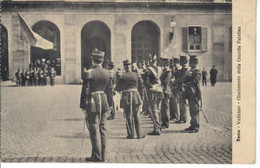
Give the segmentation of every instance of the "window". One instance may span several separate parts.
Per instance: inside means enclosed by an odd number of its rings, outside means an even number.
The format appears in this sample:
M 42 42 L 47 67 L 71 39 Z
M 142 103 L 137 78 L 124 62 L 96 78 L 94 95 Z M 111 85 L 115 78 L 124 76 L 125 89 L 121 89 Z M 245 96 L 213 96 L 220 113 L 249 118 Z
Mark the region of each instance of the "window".
M 188 28 L 189 44 L 189 50 L 201 50 L 201 27 L 190 27 Z
M 191 26 L 187 27 L 183 27 L 182 30 L 183 47 L 183 51 L 194 52 L 208 51 L 207 50 L 207 27 L 194 26 Z

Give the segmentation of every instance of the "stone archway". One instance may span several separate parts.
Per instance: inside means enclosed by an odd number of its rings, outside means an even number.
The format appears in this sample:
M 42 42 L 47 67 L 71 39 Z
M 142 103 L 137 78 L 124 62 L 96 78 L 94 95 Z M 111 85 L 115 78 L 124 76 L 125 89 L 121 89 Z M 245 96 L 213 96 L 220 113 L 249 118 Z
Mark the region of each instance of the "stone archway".
M 131 56 L 132 62 L 137 61 L 148 61 L 148 57 L 150 53 L 152 56 L 157 55 L 158 58 L 160 55 L 160 28 L 154 22 L 150 21 L 141 21 L 137 23 L 136 23 L 132 29 L 131 38 Z
M 54 49 L 50 50 L 46 50 L 32 46 L 31 49 L 31 63 L 38 64 L 39 64 L 42 59 L 45 59 L 47 63 L 48 61 L 49 66 L 54 68 L 58 77 L 59 76 L 61 75 L 61 65 L 60 46 L 60 31 L 58 27 L 53 23 L 49 21 L 38 21 L 32 28 L 34 32 L 35 32 L 47 40 L 53 43 L 54 45 Z
M 106 24 L 100 21 L 92 21 L 83 26 L 83 27 L 81 31 L 81 58 L 82 72 L 84 67 L 88 69 L 90 68 L 91 62 L 90 63 L 91 58 L 91 54 L 94 49 L 97 48 L 97 49 L 105 52 L 105 60 L 111 61 L 111 34 L 110 30 Z

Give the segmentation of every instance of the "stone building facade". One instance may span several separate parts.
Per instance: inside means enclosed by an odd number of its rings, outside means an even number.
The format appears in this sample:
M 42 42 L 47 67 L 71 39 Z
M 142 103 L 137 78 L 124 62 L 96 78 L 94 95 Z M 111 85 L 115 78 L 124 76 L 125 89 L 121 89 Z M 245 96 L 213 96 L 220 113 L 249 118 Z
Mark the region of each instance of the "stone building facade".
M 105 1 L 75 1 L 71 0 L 49 1 L 21 1 L 11 0 L 2 2 L 1 22 L 2 43 L 6 45 L 1 50 L 6 54 L 2 57 L 3 65 L 7 67 L 9 79 L 15 79 L 15 73 L 18 68 L 28 68 L 29 63 L 37 58 L 49 57 L 50 58 L 54 57 L 60 61 L 59 64 L 60 71 L 56 79 L 58 83 L 70 84 L 71 83 L 81 83 L 81 78 L 82 68 L 88 64 L 90 52 L 93 48 L 97 48 L 106 52 L 105 59 L 109 60 L 114 62 L 116 67 L 122 67 L 122 60 L 127 59 L 134 61 L 147 59 L 149 53 L 162 57 L 179 57 L 179 55 L 198 55 L 199 63 L 199 68 L 204 68 L 209 72 L 212 66 L 215 65 L 219 72 L 218 81 L 232 81 L 232 2 L 224 0 L 154 0 L 138 1 L 132 0 L 127 3 L 116 0 Z M 29 25 L 36 32 L 55 44 L 53 51 L 46 51 L 32 47 L 21 39 L 21 34 L 17 11 L 23 16 Z M 171 23 L 173 20 L 176 24 L 172 41 L 170 37 Z

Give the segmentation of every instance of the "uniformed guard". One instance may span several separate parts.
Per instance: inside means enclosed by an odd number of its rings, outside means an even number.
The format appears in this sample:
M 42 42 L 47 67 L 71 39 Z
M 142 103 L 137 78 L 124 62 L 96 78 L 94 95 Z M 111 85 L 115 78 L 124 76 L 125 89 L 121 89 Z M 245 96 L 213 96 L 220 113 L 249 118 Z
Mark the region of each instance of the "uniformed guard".
M 199 69 L 197 69 L 198 60 L 197 56 L 193 55 L 194 56 L 190 56 L 190 60 L 189 65 L 191 68 L 184 82 L 185 90 L 189 104 L 189 108 L 191 119 L 190 124 L 191 126 L 190 127 L 185 129 L 185 130 L 195 133 L 199 131 L 199 113 L 201 110 L 202 106 L 201 91 L 199 86 L 199 82 L 201 78 L 201 73 Z
M 43 79 L 42 77 L 43 82 L 43 86 L 46 86 L 47 84 L 47 80 L 48 74 L 47 67 L 44 67 L 43 70 Z M 47 65 L 47 64 L 46 63 L 46 65 Z
M 109 106 L 107 101 L 107 97 L 104 91 L 107 88 L 111 88 L 110 83 L 111 78 L 110 74 L 108 70 L 102 68 L 102 64 L 104 60 L 104 52 L 95 49 L 92 53 L 92 58 L 93 69 L 89 69 L 88 71 L 83 72 L 83 82 L 81 96 L 80 107 L 85 113 L 85 117 L 88 128 L 90 134 L 90 138 L 92 147 L 92 153 L 91 157 L 85 159 L 88 161 L 103 162 L 106 160 L 106 130 L 105 125 L 107 118 L 107 113 L 109 109 Z
M 29 86 L 30 73 L 29 69 L 26 69 L 25 76 L 25 86 Z
M 163 72 L 161 78 L 162 88 L 163 86 L 164 100 L 163 98 L 161 106 L 162 124 L 162 128 L 169 128 L 170 116 L 170 111 L 169 102 L 172 96 L 172 93 L 170 85 L 171 84 L 172 74 L 171 69 L 169 67 L 169 60 L 164 58 L 163 61 Z
M 39 72 L 37 67 L 34 68 L 33 76 L 34 82 L 34 86 L 38 86 L 39 84 L 38 85 L 39 79 Z
M 55 84 L 56 70 L 55 72 L 54 68 L 51 68 L 51 69 L 49 73 L 50 81 L 50 85 L 52 86 L 56 85 Z
M 154 131 L 149 133 L 149 135 L 160 135 L 161 133 L 161 115 L 160 111 L 161 105 L 161 101 L 164 97 L 163 91 L 160 80 L 162 72 L 160 67 L 156 65 L 156 61 L 155 61 L 152 66 L 148 67 L 146 73 L 146 78 L 144 82 L 147 88 L 148 98 L 148 102 L 147 100 L 148 105 L 147 107 L 149 112 L 151 113 L 151 117 L 153 121 L 154 125 Z
M 176 81 L 177 78 L 179 74 L 180 69 L 179 71 L 177 64 L 179 64 L 180 60 L 179 58 L 174 58 L 172 59 L 171 68 L 172 74 L 171 89 L 173 94 L 170 100 L 170 120 L 173 121 L 178 121 L 180 119 L 179 104 L 179 95 L 181 91 L 181 90 L 178 89 L 178 85 Z
M 146 137 L 145 136 L 143 132 L 139 115 L 140 113 L 140 107 L 142 103 L 142 101 L 140 95 L 138 91 L 138 81 L 139 81 L 137 72 L 131 72 L 131 64 L 128 60 L 124 60 L 126 61 L 123 61 L 124 68 L 126 72 L 123 74 L 115 88 L 118 92 L 122 92 L 122 95 L 120 104 L 121 108 L 125 108 L 124 109 L 125 116 L 126 118 L 127 138 L 134 138 L 134 131 L 136 130 L 138 140 L 139 139 Z
M 187 117 L 186 106 L 186 102 L 185 87 L 184 89 L 183 84 L 188 72 L 188 69 L 186 67 L 187 61 L 188 63 L 187 56 L 180 56 L 180 65 L 183 67 L 180 70 L 178 75 L 176 79 L 177 89 L 180 91 L 179 96 L 179 101 L 180 119 L 175 123 L 182 124 L 186 123 Z
M 26 76 L 24 68 L 21 73 L 21 75 L 22 85 L 20 86 L 25 86 L 25 82 L 26 84 L 25 80 L 26 82 Z
M 17 79 L 16 84 L 17 82 L 17 86 L 21 86 L 22 84 L 22 78 L 21 80 L 22 77 L 20 69 L 18 67 L 18 70 L 15 74 L 15 75 Z
M 112 120 L 115 119 L 115 106 L 114 97 L 115 93 L 114 89 L 116 82 L 116 73 L 114 67 L 114 62 L 110 62 L 108 67 L 111 77 L 112 80 L 109 82 L 111 82 L 110 86 L 112 87 L 106 90 L 109 91 L 105 94 L 107 94 L 107 98 L 110 109 L 110 113 L 108 119 L 108 120 Z
M 43 86 L 44 84 L 43 80 L 44 76 L 43 71 L 41 67 L 39 67 L 39 83 L 38 81 L 39 86 Z

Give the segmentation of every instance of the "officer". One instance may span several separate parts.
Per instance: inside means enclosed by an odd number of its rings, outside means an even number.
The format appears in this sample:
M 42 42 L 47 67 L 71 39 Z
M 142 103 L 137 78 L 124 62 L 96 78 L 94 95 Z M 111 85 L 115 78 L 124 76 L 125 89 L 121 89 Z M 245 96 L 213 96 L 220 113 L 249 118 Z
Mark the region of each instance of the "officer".
M 25 78 L 26 74 L 25 76 L 25 70 L 23 69 L 21 73 L 21 80 L 22 80 L 21 84 L 22 82 L 21 86 L 25 86 L 25 80 L 26 76 Z
M 29 79 L 28 84 L 29 86 L 33 86 L 33 64 L 30 64 L 31 69 L 30 67 L 29 70 Z
M 131 64 L 128 60 L 124 60 L 126 61 L 123 61 L 124 68 L 126 72 L 123 74 L 118 83 L 116 86 L 115 90 L 119 92 L 122 92 L 121 102 L 120 104 L 121 108 L 124 108 L 125 115 L 126 119 L 127 137 L 133 139 L 134 137 L 134 131 L 136 130 L 138 140 L 139 139 L 146 137 L 145 136 L 143 132 L 139 115 L 142 102 L 140 95 L 138 91 L 138 81 L 139 81 L 137 72 L 131 72 Z
M 39 86 L 43 86 L 43 80 L 44 76 L 43 71 L 41 67 L 39 67 L 39 83 L 38 81 Z
M 195 133 L 199 131 L 199 113 L 201 109 L 202 103 L 201 95 L 201 91 L 199 86 L 199 82 L 201 78 L 201 73 L 199 69 L 197 69 L 198 60 L 197 56 L 190 56 L 190 60 L 189 65 L 191 68 L 186 77 L 184 84 L 189 104 L 189 108 L 191 119 L 190 124 L 191 126 L 190 127 L 185 129 L 186 130 L 192 132 L 190 133 Z
M 83 72 L 83 81 L 82 90 L 81 94 L 80 107 L 85 113 L 85 118 L 88 128 L 90 134 L 90 138 L 92 147 L 92 153 L 91 157 L 85 159 L 88 161 L 103 162 L 106 160 L 106 130 L 105 125 L 107 117 L 106 115 L 109 109 L 109 106 L 107 101 L 107 97 L 104 91 L 107 88 L 111 88 L 110 83 L 111 78 L 110 74 L 108 70 L 102 68 L 102 64 L 104 60 L 104 52 L 95 49 L 92 53 L 92 60 L 93 68 Z
M 38 86 L 39 78 L 39 72 L 37 67 L 34 68 L 33 76 L 34 82 L 34 86 Z
M 180 60 L 179 58 L 173 58 L 172 61 L 171 68 L 172 74 L 171 89 L 173 94 L 170 100 L 170 116 L 171 121 L 178 121 L 180 119 L 179 104 L 179 94 L 180 92 L 178 88 L 178 84 L 176 83 L 176 79 L 179 74 L 179 70 L 177 64 L 179 64 Z
M 21 77 L 22 79 L 21 73 L 19 67 L 18 70 L 15 74 L 15 75 L 17 79 L 17 83 L 16 81 L 17 85 L 17 86 L 21 86 L 22 82 L 20 81 L 22 81 Z
M 55 81 L 56 71 L 55 72 L 54 68 L 51 68 L 50 72 L 49 73 L 50 81 L 50 85 L 53 86 L 55 85 Z
M 30 73 L 29 69 L 26 69 L 25 76 L 25 86 L 29 86 Z
M 180 65 L 183 67 L 180 70 L 178 75 L 175 81 L 177 86 L 177 90 L 179 90 L 179 102 L 180 118 L 179 120 L 174 123 L 180 124 L 182 124 L 186 123 L 187 118 L 186 105 L 186 100 L 185 91 L 183 85 L 183 84 L 188 72 L 188 69 L 186 68 L 187 60 L 187 56 L 180 56 Z
M 169 128 L 170 115 L 170 111 L 169 102 L 172 97 L 172 92 L 170 86 L 172 77 L 172 73 L 170 68 L 169 67 L 169 61 L 168 59 L 164 59 L 163 68 L 163 72 L 161 78 L 162 88 L 163 86 L 164 99 L 162 101 L 161 111 L 162 117 L 162 128 Z
M 161 133 L 161 112 L 160 114 L 161 101 L 164 97 L 163 90 L 161 84 L 161 79 L 160 81 L 161 75 L 161 71 L 160 67 L 156 65 L 156 59 L 155 62 L 151 65 L 153 66 L 148 67 L 146 73 L 146 77 L 144 82 L 147 88 L 148 98 L 147 102 L 148 104 L 147 109 L 148 107 L 148 111 L 151 113 L 151 117 L 153 121 L 154 127 L 154 131 L 147 134 L 152 135 L 160 135 Z
M 43 76 L 42 80 L 43 82 L 43 86 L 46 86 L 47 84 L 47 80 L 48 74 L 47 67 L 44 67 L 43 70 Z M 46 65 L 47 65 L 47 64 L 46 63 Z
M 110 115 L 109 113 L 110 117 L 109 115 L 108 120 L 112 120 L 115 119 L 115 109 L 114 96 L 115 94 L 114 87 L 116 83 L 116 73 L 114 67 L 114 62 L 110 62 L 108 66 L 108 67 L 111 77 L 112 80 L 109 82 L 111 82 L 110 86 L 113 88 L 109 88 L 107 94 L 106 92 L 107 96 L 108 102 L 110 109 Z

